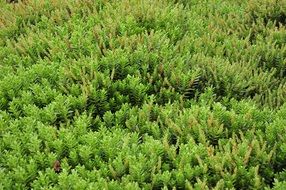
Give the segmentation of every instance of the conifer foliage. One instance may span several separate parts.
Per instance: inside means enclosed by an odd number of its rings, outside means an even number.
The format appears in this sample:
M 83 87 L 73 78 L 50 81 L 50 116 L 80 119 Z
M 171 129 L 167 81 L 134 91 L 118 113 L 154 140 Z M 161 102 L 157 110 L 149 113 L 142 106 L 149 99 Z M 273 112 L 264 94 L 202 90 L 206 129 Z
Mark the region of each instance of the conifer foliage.
M 0 0 L 0 189 L 170 189 L 286 189 L 286 0 L 241 1 L 227 0 L 122 0 L 118 1 L 104 0 L 26 0 L 12 1 Z

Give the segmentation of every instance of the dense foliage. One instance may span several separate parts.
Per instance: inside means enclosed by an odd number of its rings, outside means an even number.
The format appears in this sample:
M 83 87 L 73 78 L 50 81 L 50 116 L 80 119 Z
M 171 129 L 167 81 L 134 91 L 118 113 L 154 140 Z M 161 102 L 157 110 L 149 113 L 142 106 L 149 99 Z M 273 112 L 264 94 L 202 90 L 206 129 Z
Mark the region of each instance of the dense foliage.
M 0 0 L 0 189 L 168 189 L 286 189 L 286 0 L 281 0 L 140 0 L 67 0 L 34 0 L 10 1 Z

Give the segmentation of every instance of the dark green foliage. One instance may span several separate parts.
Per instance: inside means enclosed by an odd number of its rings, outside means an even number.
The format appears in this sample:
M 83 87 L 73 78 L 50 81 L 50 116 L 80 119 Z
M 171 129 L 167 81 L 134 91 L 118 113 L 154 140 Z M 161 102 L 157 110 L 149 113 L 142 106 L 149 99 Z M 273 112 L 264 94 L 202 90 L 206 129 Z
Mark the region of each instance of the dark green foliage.
M 80 0 L 58 1 L 32 0 L 12 1 L 0 0 L 0 189 L 193 189 L 286 189 L 286 47 L 286 0 L 241 1 L 224 0 L 146 0 L 142 1 L 134 0 L 111 1 L 103 0 Z

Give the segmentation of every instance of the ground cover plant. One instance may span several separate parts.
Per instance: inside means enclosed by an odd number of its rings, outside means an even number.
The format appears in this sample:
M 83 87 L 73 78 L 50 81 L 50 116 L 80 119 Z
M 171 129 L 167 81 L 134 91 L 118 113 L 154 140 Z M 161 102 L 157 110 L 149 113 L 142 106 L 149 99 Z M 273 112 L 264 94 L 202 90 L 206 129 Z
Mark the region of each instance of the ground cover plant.
M 0 189 L 156 189 L 286 189 L 286 0 L 143 0 L 70 0 L 66 1 L 56 0 L 0 0 Z

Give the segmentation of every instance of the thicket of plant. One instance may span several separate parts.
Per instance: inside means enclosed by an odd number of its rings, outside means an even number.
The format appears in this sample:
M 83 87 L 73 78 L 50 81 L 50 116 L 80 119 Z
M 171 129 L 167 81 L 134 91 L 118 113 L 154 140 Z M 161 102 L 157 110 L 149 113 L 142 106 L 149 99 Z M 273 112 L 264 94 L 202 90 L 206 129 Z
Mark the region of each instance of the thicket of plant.
M 0 189 L 188 189 L 286 189 L 286 0 L 204 0 L 122 0 L 118 1 L 98 0 L 36 0 L 0 1 Z

